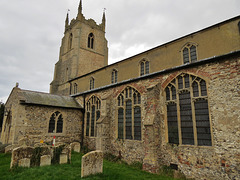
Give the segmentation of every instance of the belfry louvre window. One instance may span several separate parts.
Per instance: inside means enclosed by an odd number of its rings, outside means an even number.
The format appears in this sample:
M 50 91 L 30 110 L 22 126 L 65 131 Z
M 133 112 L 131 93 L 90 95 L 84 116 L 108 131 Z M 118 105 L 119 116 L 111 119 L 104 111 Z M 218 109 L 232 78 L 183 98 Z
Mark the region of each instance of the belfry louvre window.
M 196 46 L 192 44 L 188 44 L 183 48 L 182 52 L 183 56 L 183 60 L 184 64 L 191 62 L 193 62 L 197 61 L 197 57 Z
M 181 74 L 176 78 L 169 83 L 165 90 L 166 100 L 167 119 L 168 131 L 168 142 L 174 144 L 192 145 L 205 146 L 211 146 L 212 144 L 210 125 L 209 113 L 208 106 L 208 101 L 206 83 L 203 79 L 192 75 L 186 74 Z
M 93 96 L 87 101 L 86 106 L 86 128 L 85 135 L 88 136 L 95 137 L 97 136 L 96 131 L 96 122 L 100 117 L 101 102 L 100 99 L 95 96 Z
M 146 74 L 149 74 L 149 61 L 145 60 L 142 60 L 140 63 L 140 76 L 142 76 Z
M 93 33 L 90 33 L 88 36 L 88 48 L 89 48 L 93 49 L 94 47 L 94 37 Z
M 117 81 L 118 75 L 118 71 L 114 69 L 112 72 L 111 77 L 111 83 L 116 83 Z
M 57 111 L 51 115 L 49 122 L 49 126 L 48 133 L 62 133 L 63 131 L 63 119 L 62 114 L 58 111 Z
M 126 139 L 141 140 L 141 96 L 139 92 L 133 88 L 128 86 L 125 90 L 121 92 L 117 99 L 118 111 L 118 139 Z
M 94 89 L 95 80 L 92 76 L 90 79 L 90 90 L 93 89 Z

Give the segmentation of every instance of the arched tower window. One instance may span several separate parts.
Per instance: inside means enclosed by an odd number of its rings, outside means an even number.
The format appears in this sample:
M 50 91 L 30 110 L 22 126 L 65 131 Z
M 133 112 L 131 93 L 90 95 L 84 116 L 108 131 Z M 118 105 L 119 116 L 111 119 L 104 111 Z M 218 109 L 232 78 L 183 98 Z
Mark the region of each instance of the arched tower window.
M 94 89 L 95 80 L 92 76 L 90 79 L 90 90 L 93 89 Z
M 94 47 L 94 37 L 93 33 L 90 33 L 88 36 L 88 48 L 89 48 L 93 49 Z
M 48 133 L 62 133 L 63 131 L 63 119 L 62 114 L 58 111 L 57 111 L 53 113 L 50 118 L 49 123 Z
M 69 40 L 68 44 L 69 42 L 68 49 L 71 50 L 72 48 L 72 44 L 73 36 L 72 32 L 69 36 Z
M 209 115 L 207 91 L 206 84 L 205 80 L 195 76 L 187 74 L 181 74 L 176 78 L 171 81 L 165 89 L 166 101 L 167 116 L 168 134 L 168 142 L 175 144 L 182 144 L 204 146 L 211 146 L 212 144 Z
M 116 83 L 117 81 L 118 75 L 118 71 L 114 69 L 112 72 L 111 77 L 111 83 Z
M 86 126 L 85 135 L 88 136 L 96 137 L 97 136 L 96 131 L 96 122 L 100 117 L 101 102 L 100 99 L 95 96 L 93 96 L 87 101 L 86 106 Z
M 149 61 L 148 61 L 144 59 L 144 61 L 143 59 L 140 63 L 140 76 L 147 75 L 145 74 L 149 74 Z
M 190 62 L 194 62 L 197 61 L 197 50 L 196 45 L 189 43 L 182 49 L 182 51 L 183 63 L 185 64 Z
M 117 99 L 118 113 L 118 139 L 126 139 L 141 140 L 141 126 L 142 128 L 141 121 L 141 96 L 139 92 L 133 88 L 131 87 L 126 87 L 120 94 Z

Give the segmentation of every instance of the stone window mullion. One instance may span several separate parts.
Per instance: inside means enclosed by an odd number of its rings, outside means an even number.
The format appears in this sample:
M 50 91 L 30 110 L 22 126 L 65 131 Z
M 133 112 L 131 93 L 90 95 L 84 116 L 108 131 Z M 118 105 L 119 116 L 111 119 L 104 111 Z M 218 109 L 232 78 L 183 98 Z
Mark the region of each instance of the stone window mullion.
M 196 146 L 198 145 L 197 138 L 197 133 L 196 122 L 195 111 L 194 100 L 192 84 L 194 82 L 190 80 L 190 93 L 191 101 L 192 115 L 193 126 L 194 140 L 194 145 Z

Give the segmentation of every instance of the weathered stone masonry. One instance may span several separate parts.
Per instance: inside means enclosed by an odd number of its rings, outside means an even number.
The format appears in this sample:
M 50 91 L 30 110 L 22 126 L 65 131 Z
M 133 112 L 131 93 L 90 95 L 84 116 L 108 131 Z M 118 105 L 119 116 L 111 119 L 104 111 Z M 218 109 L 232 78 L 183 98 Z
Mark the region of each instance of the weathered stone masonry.
M 240 137 L 239 114 L 239 99 L 240 65 L 239 67 L 240 60 L 238 56 L 228 58 L 230 59 L 225 58 L 193 66 L 187 66 L 173 70 L 167 73 L 161 73 L 153 77 L 139 80 L 92 93 L 86 94 L 86 99 L 90 98 L 93 94 L 103 101 L 108 101 L 105 105 L 101 107 L 101 112 L 105 110 L 104 126 L 100 126 L 102 122 L 97 122 L 97 137 L 84 137 L 84 144 L 93 149 L 99 149 L 104 148 L 105 152 L 109 152 L 117 156 L 120 150 L 124 160 L 128 162 L 139 161 L 143 163 L 143 168 L 148 171 L 153 172 L 158 172 L 160 165 L 164 165 L 177 164 L 179 169 L 188 177 L 194 177 L 199 179 L 219 177 L 221 179 L 233 179 L 237 177 L 240 171 L 240 149 L 239 141 Z M 164 90 L 169 82 L 181 73 L 191 74 L 204 79 L 207 83 L 209 109 L 212 137 L 212 146 L 178 145 L 180 146 L 168 144 L 166 125 L 165 96 Z M 133 87 L 141 93 L 142 123 L 142 141 L 132 140 L 117 140 L 117 95 L 128 86 Z M 103 136 L 107 142 L 98 148 L 96 146 L 97 140 Z

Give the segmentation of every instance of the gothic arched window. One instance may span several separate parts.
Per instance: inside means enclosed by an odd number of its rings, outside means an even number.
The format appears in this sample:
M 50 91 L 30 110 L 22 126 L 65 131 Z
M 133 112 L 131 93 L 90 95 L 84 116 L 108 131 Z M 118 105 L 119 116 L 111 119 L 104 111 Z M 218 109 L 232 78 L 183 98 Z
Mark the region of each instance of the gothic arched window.
M 88 136 L 96 137 L 97 136 L 96 131 L 96 122 L 100 117 L 101 102 L 100 99 L 95 96 L 93 96 L 87 101 L 86 106 L 86 124 L 86 128 L 85 135 Z
M 197 52 L 196 45 L 194 45 L 190 43 L 189 43 L 183 48 L 182 52 L 183 60 L 184 64 L 191 62 L 193 62 L 197 61 Z
M 187 74 L 181 74 L 176 78 L 171 81 L 165 89 L 166 101 L 167 118 L 168 132 L 168 142 L 175 144 L 183 144 L 203 146 L 211 146 L 212 142 L 210 124 L 208 105 L 208 101 L 206 84 L 205 80 L 195 76 Z
M 141 140 L 141 96 L 139 92 L 133 88 L 132 87 L 128 87 L 123 91 L 121 92 L 117 99 L 118 103 L 118 139 L 126 139 Z
M 89 48 L 93 49 L 94 47 L 94 37 L 93 33 L 90 33 L 88 36 L 88 48 Z
M 111 83 L 116 83 L 118 78 L 118 71 L 114 69 L 112 72 L 111 79 Z
M 48 133 L 62 133 L 63 131 L 63 119 L 62 114 L 58 111 L 57 111 L 53 113 L 50 118 L 49 123 Z
M 145 60 L 142 60 L 140 63 L 140 76 L 142 76 L 148 74 L 149 74 L 149 61 Z

